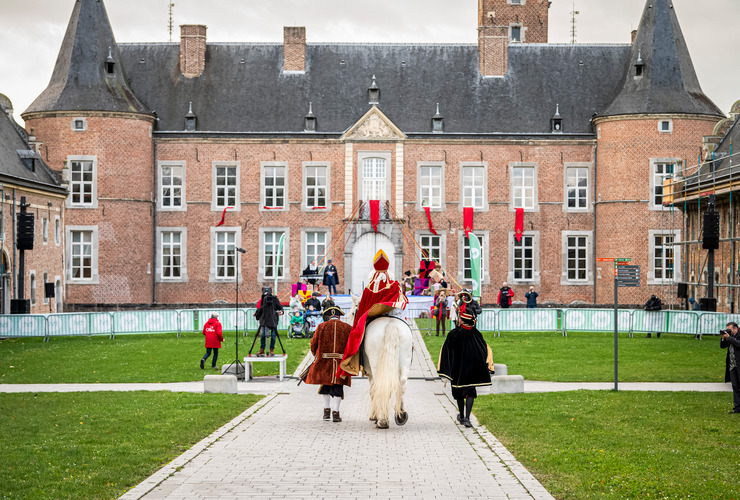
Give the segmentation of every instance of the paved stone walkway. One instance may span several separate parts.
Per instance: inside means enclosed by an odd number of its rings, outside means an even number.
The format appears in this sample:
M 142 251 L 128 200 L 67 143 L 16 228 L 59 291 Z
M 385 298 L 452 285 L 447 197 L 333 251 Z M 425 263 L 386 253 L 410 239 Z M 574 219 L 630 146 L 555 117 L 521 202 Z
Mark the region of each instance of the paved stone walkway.
M 321 420 L 323 403 L 316 386 L 296 385 L 295 380 L 274 385 L 275 391 L 252 408 L 176 459 L 122 497 L 126 499 L 183 499 L 234 498 L 276 499 L 291 498 L 342 499 L 390 498 L 429 499 L 548 499 L 553 498 L 528 471 L 489 433 L 473 417 L 474 429 L 461 428 L 454 420 L 457 410 L 442 383 L 436 379 L 436 370 L 417 332 L 414 341 L 414 360 L 405 403 L 410 419 L 404 427 L 392 423 L 389 430 L 377 430 L 368 419 L 369 396 L 367 380 L 356 380 L 346 392 L 340 411 L 344 422 L 336 423 Z

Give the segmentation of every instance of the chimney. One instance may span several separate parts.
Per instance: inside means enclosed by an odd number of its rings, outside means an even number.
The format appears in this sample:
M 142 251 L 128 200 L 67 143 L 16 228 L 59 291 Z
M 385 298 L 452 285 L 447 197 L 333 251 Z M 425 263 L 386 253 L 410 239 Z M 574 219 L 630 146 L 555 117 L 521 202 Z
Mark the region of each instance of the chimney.
M 635 41 L 637 36 L 638 31 L 636 30 L 632 30 L 631 35 L 631 42 L 633 45 Z
M 283 67 L 283 71 L 305 72 L 306 33 L 306 27 L 284 27 Z
M 207 27 L 204 25 L 181 25 L 180 62 L 181 73 L 187 78 L 192 78 L 201 76 L 205 67 L 206 39 L 206 31 Z
M 479 59 L 479 65 L 480 71 L 483 76 L 494 76 L 501 77 L 506 74 L 508 67 L 508 48 L 509 42 L 508 27 L 504 26 L 479 26 L 478 31 Z

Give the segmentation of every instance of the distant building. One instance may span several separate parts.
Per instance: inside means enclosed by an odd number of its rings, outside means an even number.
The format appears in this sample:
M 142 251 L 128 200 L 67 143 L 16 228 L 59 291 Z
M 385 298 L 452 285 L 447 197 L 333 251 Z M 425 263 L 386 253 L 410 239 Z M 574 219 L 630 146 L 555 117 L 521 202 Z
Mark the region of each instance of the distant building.
M 11 299 L 30 299 L 30 312 L 37 313 L 61 311 L 63 302 L 63 287 L 64 255 L 63 249 L 64 203 L 67 192 L 38 154 L 36 140 L 14 121 L 11 101 L 0 93 L 0 314 L 11 313 Z M 16 222 L 22 199 L 28 204 L 27 212 L 34 215 L 34 226 L 32 242 L 33 249 L 24 251 L 24 268 L 22 274 L 20 268 L 20 252 L 17 248 Z M 45 284 L 51 284 L 55 293 L 53 298 L 45 296 Z
M 234 300 L 235 245 L 247 248 L 238 269 L 248 301 L 257 300 L 261 286 L 278 280 L 283 291 L 314 258 L 330 257 L 339 268 L 340 290 L 359 292 L 367 278 L 372 255 L 382 247 L 391 258 L 394 275 L 417 267 L 421 248 L 438 261 L 454 281 L 469 287 L 470 259 L 463 227 L 463 207 L 474 207 L 474 231 L 483 241 L 483 303 L 494 303 L 501 282 L 508 281 L 520 299 L 531 284 L 537 287 L 541 300 L 558 304 L 611 302 L 613 268 L 596 257 L 626 257 L 642 267 L 642 288 L 623 289 L 622 303 L 643 304 L 652 293 L 673 296 L 684 269 L 679 245 L 685 235 L 680 215 L 663 207 L 662 184 L 681 159 L 690 158 L 724 115 L 701 90 L 671 1 L 648 0 L 632 44 L 566 45 L 548 43 L 548 1 L 481 0 L 478 5 L 478 44 L 307 44 L 305 27 L 285 27 L 283 44 L 207 43 L 205 25 L 182 25 L 180 43 L 116 43 L 102 0 L 77 0 L 49 86 L 22 115 L 43 145 L 43 158 L 69 182 L 70 192 L 65 204 L 66 298 L 72 307 L 199 303 Z M 372 230 L 368 200 L 381 201 L 378 233 Z M 514 233 L 516 208 L 524 209 L 524 232 L 519 242 Z M 281 261 L 274 258 L 281 235 L 286 235 Z M 91 255 L 88 266 L 73 256 Z M 425 206 L 437 234 L 430 232 Z M 227 206 L 225 224 L 217 226 Z

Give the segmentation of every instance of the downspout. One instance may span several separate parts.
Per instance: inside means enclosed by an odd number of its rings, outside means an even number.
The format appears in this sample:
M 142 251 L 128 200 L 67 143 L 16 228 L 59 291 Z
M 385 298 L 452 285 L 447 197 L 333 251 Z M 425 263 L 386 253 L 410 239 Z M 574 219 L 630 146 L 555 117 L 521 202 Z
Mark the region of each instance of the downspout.
M 593 277 L 593 304 L 596 305 L 597 301 L 597 273 L 596 260 L 597 256 L 596 252 L 597 246 L 596 242 L 597 228 L 597 181 L 597 169 L 598 147 L 598 143 L 595 141 L 593 149 L 593 227 L 592 261 Z
M 158 195 L 157 155 L 157 146 L 156 139 L 153 138 L 152 142 L 153 146 L 153 182 L 154 186 L 153 209 L 153 243 L 152 250 L 153 254 L 152 267 L 152 303 L 157 304 L 157 284 L 156 280 L 157 264 L 158 260 L 157 259 L 157 217 Z
M 13 195 L 12 226 L 12 276 L 13 282 L 12 299 L 17 299 L 18 277 L 16 269 L 17 240 L 16 237 L 17 222 L 16 217 L 17 217 L 16 210 L 16 190 L 14 187 L 12 191 Z

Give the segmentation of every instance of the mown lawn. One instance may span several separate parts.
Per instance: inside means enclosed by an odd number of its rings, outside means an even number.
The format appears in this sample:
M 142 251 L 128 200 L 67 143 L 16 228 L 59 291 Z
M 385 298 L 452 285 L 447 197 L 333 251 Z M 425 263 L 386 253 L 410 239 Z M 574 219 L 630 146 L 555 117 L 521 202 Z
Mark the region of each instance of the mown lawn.
M 39 338 L 9 339 L 0 341 L 0 383 L 121 383 L 176 382 L 201 380 L 205 374 L 213 373 L 210 369 L 210 357 L 205 371 L 200 369 L 199 360 L 204 354 L 204 335 L 197 333 L 184 333 L 180 339 L 174 334 L 139 335 L 119 335 L 114 340 L 104 336 L 84 337 L 57 337 L 46 343 Z M 282 343 L 288 355 L 287 366 L 288 374 L 292 374 L 308 352 L 310 339 L 288 339 L 285 332 L 281 332 Z M 218 366 L 230 364 L 235 358 L 234 332 L 225 332 L 225 339 L 219 353 Z M 257 363 L 255 367 L 254 375 L 279 375 L 278 363 Z M 239 336 L 239 359 L 243 360 L 250 350 L 254 337 L 252 333 L 248 338 Z M 252 353 L 257 354 L 259 348 L 259 338 Z M 283 353 L 278 342 L 275 353 Z
M 566 338 L 557 333 L 523 332 L 504 332 L 497 338 L 490 332 L 484 332 L 484 338 L 492 349 L 494 362 L 506 364 L 509 374 L 521 374 L 527 380 L 571 382 L 608 382 L 614 380 L 614 335 L 606 333 L 570 333 Z M 695 340 L 692 335 L 664 334 L 659 338 L 646 338 L 644 334 L 629 338 L 626 333 L 619 336 L 619 380 L 626 382 L 724 382 L 725 359 L 726 351 L 719 348 L 719 337 L 705 335 L 701 341 Z M 429 336 L 422 334 L 433 361 L 437 362 L 444 337 Z
M 3 430 L 2 451 L 0 459 L 0 495 L 4 498 L 116 498 L 221 426 L 246 410 L 262 397 L 253 395 L 199 394 L 160 392 L 129 392 L 125 393 L 97 392 L 80 393 L 0 394 L 0 426 Z
M 740 492 L 740 415 L 726 413 L 731 409 L 732 395 L 728 393 L 694 393 L 579 391 L 561 393 L 493 395 L 478 397 L 473 410 L 475 415 L 557 499 L 613 498 L 706 499 L 739 499 Z

